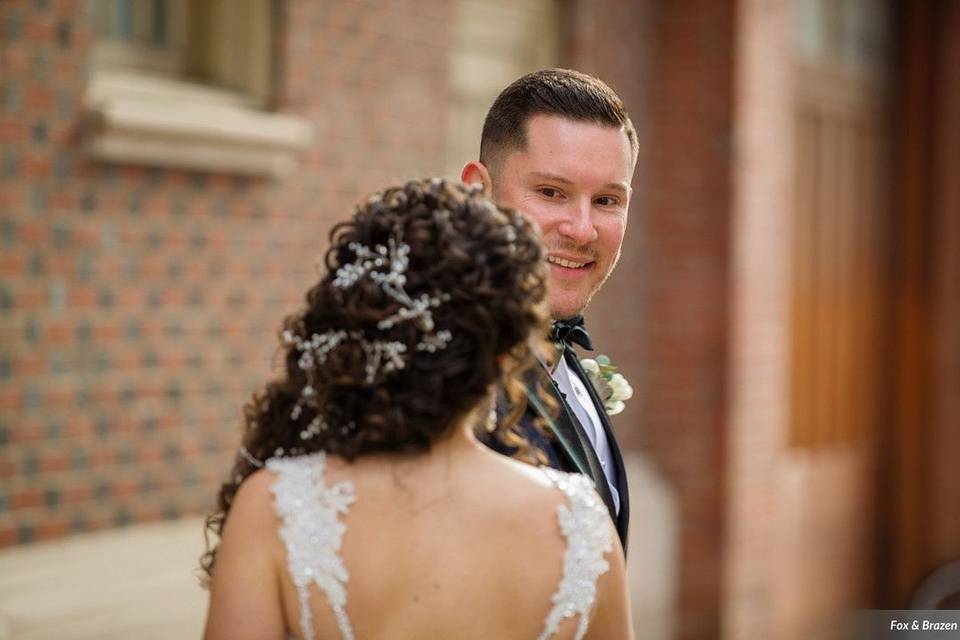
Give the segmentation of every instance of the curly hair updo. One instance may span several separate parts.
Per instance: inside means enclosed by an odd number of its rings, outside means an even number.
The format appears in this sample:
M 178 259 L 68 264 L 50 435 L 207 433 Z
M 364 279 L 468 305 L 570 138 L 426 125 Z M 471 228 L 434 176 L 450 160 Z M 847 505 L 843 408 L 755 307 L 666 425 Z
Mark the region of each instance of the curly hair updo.
M 322 450 L 350 460 L 373 452 L 423 450 L 463 419 L 507 372 L 531 361 L 531 337 L 545 335 L 547 323 L 545 262 L 536 228 L 518 212 L 496 206 L 478 190 L 436 179 L 408 183 L 372 196 L 358 206 L 352 218 L 332 228 L 323 277 L 307 292 L 305 308 L 286 319 L 280 332 L 285 371 L 253 396 L 245 408 L 244 456 L 238 457 L 229 481 L 220 490 L 218 511 L 208 518 L 207 528 L 219 534 L 233 498 L 243 479 L 257 469 L 254 463 L 278 455 L 306 454 Z M 403 305 L 375 276 L 389 273 L 391 266 L 386 259 L 344 284 L 343 275 L 361 262 L 359 252 L 406 245 L 403 290 L 410 300 L 434 299 L 429 315 L 432 322 L 388 321 L 404 314 Z M 369 349 L 375 343 L 399 343 L 400 367 L 385 366 Z M 317 345 L 317 337 L 335 334 L 342 338 L 327 344 L 322 358 L 303 358 L 303 344 Z M 432 349 L 423 345 L 442 333 L 443 345 Z M 214 558 L 209 552 L 202 563 L 208 573 Z

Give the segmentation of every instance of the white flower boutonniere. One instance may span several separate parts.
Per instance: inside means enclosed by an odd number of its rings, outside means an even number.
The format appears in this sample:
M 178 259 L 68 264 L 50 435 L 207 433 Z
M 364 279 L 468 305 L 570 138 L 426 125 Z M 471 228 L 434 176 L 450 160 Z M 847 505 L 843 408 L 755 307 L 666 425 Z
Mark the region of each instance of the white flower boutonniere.
M 615 366 L 611 364 L 609 358 L 604 355 L 600 355 L 595 359 L 586 358 L 580 360 L 581 365 L 587 374 L 602 400 L 607 413 L 612 416 L 621 413 L 625 407 L 624 402 L 633 396 L 633 390 L 623 375 L 617 372 Z

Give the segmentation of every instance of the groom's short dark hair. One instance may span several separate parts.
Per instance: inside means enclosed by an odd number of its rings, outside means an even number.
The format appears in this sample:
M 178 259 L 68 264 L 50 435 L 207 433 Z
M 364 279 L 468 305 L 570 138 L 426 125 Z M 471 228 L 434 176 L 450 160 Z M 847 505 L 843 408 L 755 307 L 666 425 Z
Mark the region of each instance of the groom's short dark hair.
M 552 68 L 536 71 L 523 76 L 512 83 L 501 92 L 486 115 L 482 132 L 479 160 L 493 173 L 498 172 L 500 164 L 509 151 L 525 149 L 526 144 L 526 124 L 532 116 L 541 114 L 556 115 L 571 119 L 624 128 L 635 160 L 638 148 L 636 132 L 621 99 L 607 84 L 595 77 L 573 70 Z

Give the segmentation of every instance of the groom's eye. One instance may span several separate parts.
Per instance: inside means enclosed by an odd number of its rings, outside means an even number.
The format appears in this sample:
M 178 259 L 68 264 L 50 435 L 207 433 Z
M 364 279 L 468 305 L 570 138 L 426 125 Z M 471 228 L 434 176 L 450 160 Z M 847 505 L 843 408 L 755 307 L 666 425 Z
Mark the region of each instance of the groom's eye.
M 595 203 L 599 206 L 609 207 L 610 206 L 617 206 L 619 203 L 619 199 L 611 196 L 601 196 L 595 199 Z
M 555 198 L 560 196 L 560 191 L 552 187 L 541 187 L 537 190 L 544 196 L 548 198 Z

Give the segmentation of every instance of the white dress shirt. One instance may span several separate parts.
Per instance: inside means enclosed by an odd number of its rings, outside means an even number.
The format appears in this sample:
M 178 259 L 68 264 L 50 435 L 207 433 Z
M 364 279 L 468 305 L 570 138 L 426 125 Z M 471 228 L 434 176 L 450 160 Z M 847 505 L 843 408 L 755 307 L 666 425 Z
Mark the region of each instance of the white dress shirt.
M 584 429 L 594 449 L 605 475 L 612 496 L 616 511 L 619 515 L 620 505 L 619 495 L 616 485 L 615 470 L 608 441 L 596 408 L 584 383 L 577 375 L 570 370 L 562 356 L 559 363 L 555 368 L 551 375 Z

